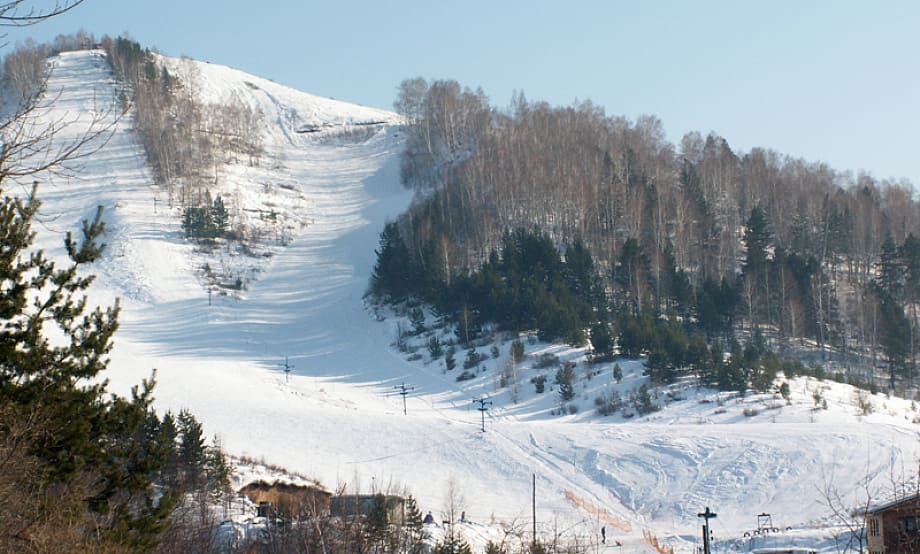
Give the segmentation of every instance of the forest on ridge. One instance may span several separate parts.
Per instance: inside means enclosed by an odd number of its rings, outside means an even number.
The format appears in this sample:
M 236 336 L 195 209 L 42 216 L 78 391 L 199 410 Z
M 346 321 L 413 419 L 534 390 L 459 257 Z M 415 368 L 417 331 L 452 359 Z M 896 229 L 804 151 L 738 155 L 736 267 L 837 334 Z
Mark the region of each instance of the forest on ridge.
M 516 94 L 506 110 L 491 106 L 482 91 L 464 88 L 454 81 L 426 81 L 418 77 L 401 82 L 395 106 L 406 119 L 409 134 L 401 162 L 402 181 L 420 192 L 411 209 L 383 232 L 371 293 L 390 298 L 418 297 L 459 321 L 496 322 L 510 331 L 538 327 L 546 338 L 581 343 L 589 337 L 584 332 L 602 323 L 622 342 L 636 324 L 647 329 L 636 351 L 648 354 L 667 345 L 651 328 L 672 325 L 688 342 L 697 334 L 731 349 L 732 341 L 769 343 L 776 352 L 809 345 L 850 378 L 872 383 L 885 378 L 891 387 L 913 384 L 916 363 L 917 303 L 920 298 L 920 214 L 910 183 L 878 180 L 867 174 L 854 175 L 763 148 L 737 152 L 718 134 L 687 133 L 677 145 L 667 142 L 660 119 L 645 115 L 632 122 L 587 101 L 558 108 Z M 685 352 L 666 362 L 674 369 L 699 370 Z M 533 319 L 519 317 L 527 309 L 535 310 Z M 394 264 L 392 258 L 404 257 L 410 263 Z M 502 317 L 513 309 L 516 317 Z

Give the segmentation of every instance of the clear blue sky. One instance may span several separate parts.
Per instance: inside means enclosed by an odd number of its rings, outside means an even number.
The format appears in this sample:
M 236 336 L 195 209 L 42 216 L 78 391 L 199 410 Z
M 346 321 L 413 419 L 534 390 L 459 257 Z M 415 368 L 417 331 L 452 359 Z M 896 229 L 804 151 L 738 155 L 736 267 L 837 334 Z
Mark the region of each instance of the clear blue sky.
M 399 82 L 406 77 L 452 78 L 469 87 L 481 86 L 495 106 L 507 106 L 513 90 L 523 90 L 528 98 L 565 106 L 577 99 L 590 99 L 610 113 L 634 119 L 641 114 L 655 114 L 663 121 L 669 141 L 677 143 L 686 131 L 718 132 L 738 151 L 763 146 L 843 170 L 866 170 L 877 178 L 906 178 L 920 186 L 920 1 L 793 0 L 569 1 L 468 0 L 453 2 L 434 0 L 263 0 L 88 0 L 70 13 L 36 27 L 8 31 L 9 44 L 30 36 L 41 42 L 82 28 L 100 36 L 125 34 L 163 53 L 229 65 L 307 92 L 376 107 L 390 108 Z

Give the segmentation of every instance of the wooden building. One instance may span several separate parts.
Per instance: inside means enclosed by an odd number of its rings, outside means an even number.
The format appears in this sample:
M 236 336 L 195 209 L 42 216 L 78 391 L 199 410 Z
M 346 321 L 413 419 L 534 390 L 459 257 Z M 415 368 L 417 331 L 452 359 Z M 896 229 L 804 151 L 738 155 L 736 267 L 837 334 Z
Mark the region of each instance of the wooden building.
M 307 485 L 300 485 L 279 481 L 269 483 L 260 480 L 244 486 L 239 492 L 247 497 L 259 507 L 260 515 L 269 516 L 276 516 L 293 519 L 326 515 L 330 514 L 331 493 L 317 486 Z
M 905 554 L 920 553 L 920 494 L 918 494 L 885 504 L 869 510 L 866 515 L 866 543 L 869 554 Z
M 338 517 L 359 516 L 368 517 L 376 507 L 376 502 L 382 498 L 386 504 L 387 522 L 401 525 L 405 519 L 405 500 L 401 497 L 393 495 L 367 495 L 348 495 L 336 496 L 331 499 L 331 514 Z

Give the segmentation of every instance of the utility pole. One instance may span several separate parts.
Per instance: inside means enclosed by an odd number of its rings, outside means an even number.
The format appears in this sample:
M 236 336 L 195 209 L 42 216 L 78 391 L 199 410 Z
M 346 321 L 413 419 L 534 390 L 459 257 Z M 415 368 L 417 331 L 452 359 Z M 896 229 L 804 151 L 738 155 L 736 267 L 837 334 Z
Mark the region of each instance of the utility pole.
M 284 370 L 285 374 L 285 383 L 289 383 L 289 375 L 294 366 L 290 364 L 289 363 L 288 358 L 286 355 L 284 363 L 282 366 Z
M 532 529 L 533 533 L 532 544 L 532 552 L 537 552 L 537 538 L 536 515 L 536 475 L 534 472 L 532 475 Z
M 717 514 L 711 511 L 708 505 L 703 513 L 698 513 L 698 517 L 704 518 L 703 533 L 703 538 L 704 554 L 710 554 L 710 542 L 709 519 L 716 518 Z
M 414 386 L 407 386 L 404 382 L 400 385 L 392 387 L 399 390 L 398 394 L 402 396 L 404 411 L 404 415 L 408 414 L 407 413 L 406 398 L 409 392 L 410 391 L 414 390 Z
M 481 413 L 481 420 L 482 418 L 481 430 L 484 434 L 485 430 L 484 421 L 485 413 L 489 408 L 485 405 L 491 406 L 493 402 L 484 398 L 480 398 L 478 399 L 474 399 L 472 403 L 478 403 L 481 405 L 477 408 Z

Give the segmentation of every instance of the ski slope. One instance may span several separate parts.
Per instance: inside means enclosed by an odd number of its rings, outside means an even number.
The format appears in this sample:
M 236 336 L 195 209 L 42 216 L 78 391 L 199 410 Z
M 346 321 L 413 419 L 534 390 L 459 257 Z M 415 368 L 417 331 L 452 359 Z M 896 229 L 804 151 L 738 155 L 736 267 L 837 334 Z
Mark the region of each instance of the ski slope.
M 578 415 L 553 416 L 551 397 L 526 393 L 516 405 L 491 377 L 459 384 L 436 364 L 408 360 L 394 348 L 396 318 L 375 318 L 363 300 L 381 228 L 409 205 L 412 196 L 398 184 L 399 120 L 394 114 L 319 98 L 222 66 L 165 58 L 177 74 L 195 73 L 197 94 L 214 103 L 233 96 L 264 112 L 266 154 L 259 167 L 229 166 L 224 171 L 220 189 L 243 202 L 271 202 L 299 224 L 286 247 L 273 247 L 240 298 L 208 294 L 198 274 L 203 257 L 181 234 L 178 208 L 167 206 L 156 187 L 132 128 L 131 112 L 115 121 L 115 84 L 100 51 L 68 52 L 55 58 L 48 93 L 56 98 L 44 121 L 67 121 L 56 142 L 79 136 L 95 117 L 114 125 L 69 172 L 42 177 L 38 246 L 61 258 L 63 235 L 104 205 L 108 248 L 90 297 L 103 305 L 120 298 L 122 310 L 108 376 L 112 390 L 123 394 L 156 369 L 158 410 L 189 408 L 231 454 L 251 456 L 312 477 L 330 489 L 411 491 L 423 511 L 444 512 L 452 483 L 469 522 L 462 530 L 477 548 L 501 535 L 501 525 L 529 529 L 532 476 L 536 475 L 536 515 L 542 532 L 596 546 L 600 526 L 606 526 L 608 542 L 621 541 L 629 552 L 651 551 L 642 538 L 647 530 L 680 552 L 693 552 L 699 527 L 698 513 L 707 505 L 720 514 L 711 527 L 726 551 L 737 551 L 741 543 L 729 542 L 756 526 L 756 514 L 771 512 L 777 525 L 794 529 L 820 548 L 832 548 L 820 491 L 830 483 L 856 504 L 867 480 L 872 490 L 889 491 L 891 482 L 913 476 L 918 456 L 917 428 L 909 403 L 878 396 L 875 414 L 856 415 L 848 387 L 826 385 L 827 410 L 814 411 L 811 396 L 818 384 L 803 379 L 793 382 L 793 403 L 749 418 L 741 410 L 772 401 L 765 397 L 712 402 L 712 392 L 691 390 L 653 415 L 631 419 L 594 417 L 591 402 L 598 391 L 614 386 L 608 373 L 580 386 Z M 337 140 L 336 130 L 362 122 L 375 122 L 378 130 L 363 141 Z M 489 397 L 494 402 L 483 434 L 473 397 Z M 623 389 L 641 381 L 639 363 L 625 361 L 630 372 Z M 412 384 L 405 415 L 394 386 Z M 286 358 L 293 367 L 288 377 L 282 369 Z

